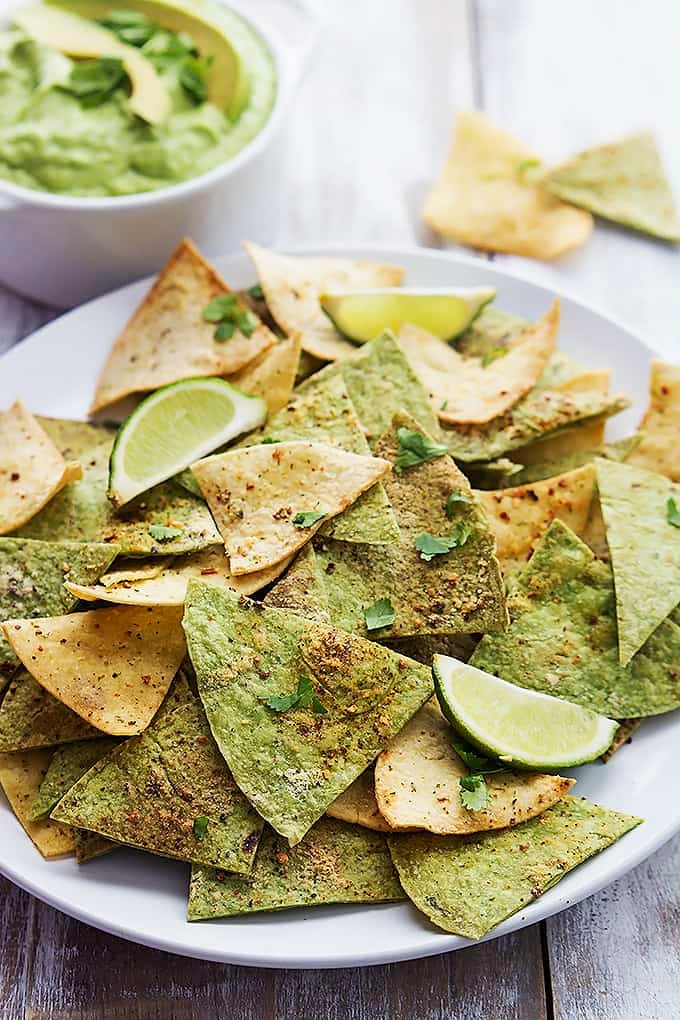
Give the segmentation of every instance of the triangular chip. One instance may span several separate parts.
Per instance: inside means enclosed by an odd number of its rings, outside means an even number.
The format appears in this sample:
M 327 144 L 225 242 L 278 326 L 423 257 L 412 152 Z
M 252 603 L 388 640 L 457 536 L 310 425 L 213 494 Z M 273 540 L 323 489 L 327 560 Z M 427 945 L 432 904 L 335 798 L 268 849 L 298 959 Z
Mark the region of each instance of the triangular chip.
M 191 466 L 224 539 L 232 571 L 236 575 L 267 569 L 301 548 L 319 528 L 322 522 L 339 514 L 390 471 L 390 464 L 376 457 L 355 455 L 324 444 L 298 441 L 254 446 L 230 451 L 203 460 Z
M 36 821 L 29 820 L 30 808 L 44 778 L 52 755 L 51 751 L 34 750 L 15 754 L 0 754 L 0 783 L 13 811 L 26 833 L 46 860 L 71 854 L 74 849 L 74 837 L 72 831 L 66 826 L 50 819 L 43 819 Z
M 631 743 L 633 735 L 640 726 L 643 720 L 635 718 L 624 719 L 619 721 L 619 727 L 610 746 L 601 756 L 601 760 L 606 763 L 625 745 Z
M 12 620 L 4 624 L 5 633 L 14 650 L 31 674 L 46 690 L 96 728 L 112 735 L 129 735 L 141 732 L 149 723 L 160 705 L 185 654 L 185 643 L 181 623 L 181 607 L 152 608 L 117 606 L 64 616 L 31 620 Z
M 365 260 L 321 256 L 317 257 L 281 255 L 248 242 L 244 246 L 254 262 L 270 313 L 279 326 L 287 335 L 301 334 L 302 349 L 323 360 L 334 360 L 350 355 L 356 346 L 341 337 L 323 311 L 319 302 L 319 295 L 324 292 L 347 288 L 355 290 L 399 286 L 405 273 L 400 267 Z
M 64 489 L 37 515 L 22 528 L 19 534 L 23 537 L 52 541 L 103 542 L 117 544 L 124 555 L 137 556 L 191 552 L 221 543 L 220 536 L 204 501 L 188 494 L 171 481 L 156 486 L 128 504 L 120 511 L 115 511 L 107 495 L 109 462 L 113 440 L 107 437 L 102 442 L 97 429 L 91 434 L 95 444 L 82 454 L 83 478 Z M 164 531 L 169 526 L 173 532 Z
M 203 311 L 211 301 L 230 290 L 211 264 L 205 260 L 190 240 L 184 240 L 175 251 L 141 304 L 116 340 L 100 375 L 90 412 L 95 412 L 131 394 L 149 391 L 179 380 L 196 376 L 226 376 L 235 373 L 275 344 L 276 337 L 250 313 L 256 325 L 252 335 L 246 336 L 239 328 L 227 342 L 215 338 L 216 323 L 204 320 Z
M 331 624 L 331 618 L 326 591 L 321 573 L 321 567 L 310 542 L 299 552 L 287 573 L 273 586 L 263 599 L 264 605 L 285 609 L 320 623 Z
M 456 349 L 466 356 L 481 357 L 497 353 L 499 348 L 511 345 L 531 325 L 529 321 L 497 308 L 490 304 L 485 306 L 465 332 L 455 342 Z
M 57 615 L 70 612 L 78 601 L 63 585 L 67 579 L 80 584 L 93 584 L 103 574 L 116 556 L 118 549 L 115 545 L 83 544 L 72 542 L 47 542 L 10 538 L 0 538 L 0 621 L 17 616 L 24 618 Z M 20 662 L 0 630 L 0 692 Z
M 559 518 L 578 535 L 584 535 L 595 490 L 595 467 L 591 463 L 570 472 L 538 482 L 496 491 L 478 491 L 476 495 L 485 511 L 496 540 L 497 554 L 506 578 L 523 568 L 540 538 L 554 519 Z
M 432 671 L 375 644 L 279 609 L 265 607 L 194 580 L 188 587 L 184 626 L 201 697 L 216 740 L 238 784 L 256 809 L 278 831 L 296 844 L 333 801 L 357 778 L 432 692 Z M 297 691 L 307 691 L 305 698 L 298 698 Z
M 673 365 L 655 359 L 651 365 L 649 406 L 640 424 L 643 435 L 641 443 L 629 459 L 628 463 L 665 475 L 675 482 L 680 482 L 680 457 L 678 457 L 678 436 L 680 432 L 680 365 Z
M 680 220 L 653 135 L 648 131 L 626 137 L 620 141 L 582 151 L 549 170 L 540 181 L 553 195 L 602 217 L 665 240 L 680 242 Z
M 375 792 L 378 809 L 391 827 L 399 829 L 425 829 L 436 834 L 464 834 L 514 826 L 545 811 L 567 793 L 575 781 L 556 776 L 527 773 L 502 772 L 485 776 L 489 802 L 483 810 L 468 810 L 460 801 L 460 780 L 471 773 L 454 750 L 452 741 L 456 736 L 433 698 L 411 719 L 377 760 L 375 768 Z
M 680 517 L 675 525 L 669 521 L 669 500 L 680 509 L 680 488 L 661 475 L 625 464 L 604 460 L 596 460 L 598 490 L 615 584 L 619 655 L 620 663 L 626 664 L 680 601 Z
M 58 750 L 53 754 L 46 773 L 28 813 L 29 820 L 35 821 L 48 815 L 69 789 L 98 761 L 110 752 L 117 744 L 115 738 L 104 738 L 68 744 Z
M 523 255 L 540 259 L 552 259 L 585 242 L 592 231 L 592 217 L 587 213 L 566 205 L 530 181 L 527 171 L 540 164 L 535 154 L 479 113 L 458 113 L 454 134 L 444 167 L 426 198 L 422 218 L 434 230 L 459 243 L 489 251 Z
M 619 663 L 613 576 L 609 564 L 596 558 L 589 548 L 557 519 L 544 535 L 526 568 L 517 577 L 508 603 L 511 624 L 505 633 L 485 634 L 470 659 L 471 664 L 519 686 L 549 693 L 615 719 L 655 715 L 680 707 L 680 612 L 676 611 L 659 626 L 626 667 Z
M 333 903 L 375 903 L 397 901 L 404 898 L 383 836 L 331 819 L 321 819 L 296 846 L 292 847 L 268 827 L 263 834 L 252 872 L 246 879 L 198 866 L 193 867 L 187 919 L 194 921 L 296 907 L 308 907 Z
M 352 783 L 327 809 L 326 815 L 354 825 L 359 825 L 374 831 L 390 832 L 390 826 L 381 814 L 376 800 L 373 768 L 369 768 Z
M 537 461 L 526 465 L 516 464 L 500 485 L 485 485 L 480 487 L 488 489 L 523 486 L 556 477 L 593 462 L 599 457 L 620 463 L 626 462 L 643 438 L 639 432 L 631 436 L 609 443 L 574 451 L 554 459 Z M 485 466 L 492 471 L 495 465 L 499 465 L 499 473 L 496 477 L 501 477 L 501 460 Z
M 249 364 L 239 372 L 229 377 L 229 383 L 245 393 L 261 397 L 265 400 L 270 416 L 275 414 L 284 407 L 290 398 L 295 383 L 301 348 L 301 337 L 297 335 L 279 341 L 255 361 Z
M 19 401 L 4 412 L 0 412 L 0 536 L 12 532 L 31 519 L 41 509 L 66 485 L 82 477 L 82 468 L 77 461 L 67 462 L 34 417 Z
M 10 752 L 51 747 L 76 741 L 105 736 L 38 684 L 26 670 L 20 668 L 14 676 L 0 705 L 0 752 Z
M 467 663 L 479 640 L 479 636 L 474 634 L 420 634 L 409 637 L 386 640 L 384 643 L 395 651 L 414 659 L 426 665 L 432 666 L 434 655 L 446 655 Z
M 237 788 L 214 742 L 200 703 L 193 701 L 170 712 L 162 713 L 146 732 L 125 742 L 100 761 L 73 786 L 53 811 L 52 817 L 69 824 L 96 832 L 110 839 L 164 856 L 211 865 L 244 874 L 251 869 L 263 823 Z
M 112 427 L 79 420 L 57 418 L 41 416 L 36 416 L 36 420 L 66 460 L 79 460 L 85 465 L 87 454 L 101 444 L 107 441 L 112 442 L 117 431 Z
M 399 336 L 399 342 L 421 381 L 431 394 L 440 421 L 466 424 L 485 423 L 503 414 L 533 387 L 542 374 L 555 345 L 559 322 L 559 302 L 556 301 L 543 320 L 528 328 L 521 341 L 508 349 L 508 353 L 487 362 L 484 358 L 464 357 L 448 344 L 423 330 L 411 325 L 403 327 Z
M 544 813 L 514 828 L 468 836 L 435 836 L 430 834 L 394 835 L 388 837 L 388 845 L 403 888 L 416 906 L 441 929 L 472 939 L 478 939 L 541 895 L 575 867 L 611 844 L 640 823 L 641 819 L 619 813 L 580 799 L 566 797 Z

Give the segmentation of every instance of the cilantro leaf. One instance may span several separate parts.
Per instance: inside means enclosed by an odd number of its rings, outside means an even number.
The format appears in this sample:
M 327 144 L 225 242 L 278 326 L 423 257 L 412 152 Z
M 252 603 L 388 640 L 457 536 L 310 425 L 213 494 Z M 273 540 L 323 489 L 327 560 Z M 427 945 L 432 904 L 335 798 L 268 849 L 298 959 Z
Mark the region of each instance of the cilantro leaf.
M 509 352 L 509 347 L 498 346 L 493 348 L 482 357 L 482 367 L 485 368 L 492 364 L 496 360 L 508 354 Z
M 308 528 L 319 522 L 321 520 L 326 516 L 326 511 L 300 511 L 295 514 L 292 521 L 293 525 L 300 528 Z
M 266 699 L 265 704 L 276 712 L 284 712 L 294 707 L 305 708 L 310 707 L 315 714 L 326 714 L 327 710 L 315 694 L 311 680 L 304 675 L 299 678 L 297 691 L 289 695 L 272 695 Z
M 288 710 L 292 707 L 298 704 L 298 693 L 296 692 L 289 695 L 273 695 L 267 698 L 265 703 L 270 708 L 278 712 L 284 712 Z
M 183 530 L 177 527 L 160 525 L 151 525 L 148 529 L 148 534 L 154 539 L 162 543 L 173 539 L 179 537 L 183 534 Z
M 243 309 L 244 310 L 236 310 L 234 314 L 236 324 L 241 333 L 248 338 L 252 336 L 257 324 L 255 319 L 248 311 Z
M 397 474 L 402 474 L 403 471 L 444 455 L 449 452 L 445 445 L 433 443 L 421 433 L 400 426 L 397 430 L 397 436 L 399 447 L 399 452 L 394 465 L 394 469 Z
M 219 324 L 215 330 L 214 335 L 214 339 L 218 341 L 224 341 L 232 338 L 236 330 L 236 327 L 233 322 L 225 321 Z
M 193 819 L 193 834 L 196 840 L 201 841 L 205 838 L 207 831 L 209 819 L 204 816 L 200 816 Z
M 667 522 L 676 527 L 680 527 L 680 510 L 677 505 L 675 499 L 671 497 L 667 502 Z
M 266 437 L 262 439 L 260 445 L 269 445 L 276 444 L 282 442 L 282 440 L 272 437 Z
M 236 295 L 232 293 L 225 293 L 211 300 L 202 310 L 202 317 L 204 321 L 215 323 L 223 322 L 226 319 L 230 319 L 238 300 Z
M 248 291 L 249 296 L 254 300 L 264 300 L 264 293 L 261 285 L 258 283 L 249 288 Z
M 76 96 L 84 107 L 93 107 L 101 104 L 121 85 L 126 76 L 123 61 L 117 57 L 102 57 L 102 58 L 78 61 L 72 68 L 67 82 L 60 87 Z
M 464 493 L 459 491 L 456 491 L 449 494 L 445 506 L 445 510 L 447 518 L 452 519 L 454 515 L 456 504 L 470 504 L 474 501 Z
M 189 35 L 183 32 L 173 33 L 161 28 L 156 28 L 155 32 L 143 46 L 144 55 L 151 61 L 158 70 L 163 70 L 190 55 L 196 56 L 198 52 L 195 42 Z
M 156 27 L 146 16 L 139 12 L 121 9 L 110 11 L 106 17 L 100 21 L 101 25 L 114 33 L 120 40 L 129 45 L 141 47 L 148 43 L 156 31 Z
M 466 767 L 474 774 L 482 775 L 504 771 L 507 768 L 497 761 L 488 758 L 480 754 L 473 748 L 459 737 L 456 734 L 452 739 L 452 744 L 455 751 L 461 759 Z
M 427 532 L 419 534 L 415 541 L 415 547 L 420 553 L 420 558 L 428 562 L 435 556 L 447 553 L 454 548 L 464 545 L 470 537 L 471 529 L 467 522 L 461 521 L 449 536 L 435 536 Z
M 392 625 L 395 621 L 396 615 L 394 608 L 389 597 L 378 598 L 374 603 L 364 608 L 364 616 L 367 630 L 373 630 Z
M 461 777 L 459 781 L 459 789 L 460 801 L 463 807 L 469 810 L 477 811 L 486 807 L 489 800 L 488 789 L 483 775 L 477 774 Z
M 210 64 L 206 59 L 190 55 L 183 58 L 179 75 L 179 81 L 183 88 L 197 104 L 205 102 L 208 96 L 208 89 L 206 77 Z

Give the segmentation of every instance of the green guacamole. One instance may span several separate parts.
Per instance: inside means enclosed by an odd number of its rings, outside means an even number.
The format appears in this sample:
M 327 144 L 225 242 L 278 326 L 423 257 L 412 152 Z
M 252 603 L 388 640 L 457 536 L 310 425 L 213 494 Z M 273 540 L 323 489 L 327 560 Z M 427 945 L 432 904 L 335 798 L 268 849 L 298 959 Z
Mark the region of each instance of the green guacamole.
M 119 196 L 159 189 L 200 175 L 235 156 L 261 129 L 271 114 L 276 94 L 276 73 L 273 59 L 264 41 L 233 11 L 215 6 L 215 19 L 237 50 L 248 71 L 251 84 L 248 99 L 237 118 L 231 120 L 225 112 L 186 86 L 183 59 L 154 53 L 178 38 L 154 26 L 160 34 L 140 49 L 151 60 L 169 91 L 172 112 L 161 124 L 150 125 L 130 111 L 128 78 L 92 106 L 71 89 L 73 68 L 80 63 L 34 40 L 14 26 L 0 33 L 0 177 L 15 184 L 39 190 L 74 196 Z

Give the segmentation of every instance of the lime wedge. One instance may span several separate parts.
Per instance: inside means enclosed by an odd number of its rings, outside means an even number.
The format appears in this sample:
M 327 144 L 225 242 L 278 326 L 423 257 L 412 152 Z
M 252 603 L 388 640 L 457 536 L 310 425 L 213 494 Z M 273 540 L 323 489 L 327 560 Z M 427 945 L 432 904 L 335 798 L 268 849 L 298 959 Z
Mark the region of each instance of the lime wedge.
M 406 323 L 413 324 L 444 340 L 451 340 L 465 331 L 486 305 L 496 297 L 494 288 L 479 288 L 443 289 L 420 289 L 392 288 L 326 293 L 320 295 L 321 307 L 339 331 L 354 342 L 368 342 L 388 329 L 397 334 Z
M 169 478 L 230 440 L 261 425 L 266 419 L 266 404 L 261 398 L 246 395 L 220 378 L 190 378 L 161 388 L 143 400 L 120 427 L 111 453 L 109 476 L 109 496 L 116 506 L 121 506 L 144 491 Z
M 567 701 L 520 687 L 450 657 L 435 654 L 433 664 L 436 694 L 443 712 L 452 724 L 475 748 L 512 766 L 551 771 L 592 761 L 607 750 L 619 725 L 615 721 Z

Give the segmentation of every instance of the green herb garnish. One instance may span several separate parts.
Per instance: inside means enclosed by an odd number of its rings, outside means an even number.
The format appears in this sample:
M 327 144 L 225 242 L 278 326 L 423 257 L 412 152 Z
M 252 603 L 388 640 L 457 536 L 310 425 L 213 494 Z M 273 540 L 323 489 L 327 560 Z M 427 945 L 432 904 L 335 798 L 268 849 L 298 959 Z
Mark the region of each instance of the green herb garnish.
M 482 357 L 481 361 L 482 367 L 486 368 L 496 360 L 508 354 L 510 348 L 502 346 L 498 346 L 493 348 Z
M 248 310 L 239 305 L 237 294 L 228 293 L 219 296 L 210 301 L 204 308 L 202 312 L 202 320 L 216 324 L 214 339 L 220 341 L 231 339 L 234 335 L 237 329 L 245 336 L 249 338 L 257 328 L 257 321 Z
M 455 511 L 456 504 L 470 504 L 474 501 L 464 493 L 459 491 L 450 493 L 446 501 L 445 508 L 446 515 L 449 519 L 453 518 Z
M 498 762 L 482 755 L 455 734 L 452 740 L 453 747 L 465 766 L 471 770 L 471 774 L 460 779 L 460 800 L 463 807 L 470 810 L 480 810 L 487 805 L 489 797 L 484 775 L 506 771 L 505 766 Z
M 214 339 L 218 341 L 224 341 L 232 338 L 236 330 L 234 322 L 226 321 L 219 324 L 215 330 L 214 335 Z
M 325 511 L 300 511 L 295 514 L 292 521 L 293 525 L 300 528 L 309 528 L 327 516 Z
M 390 626 L 395 622 L 396 614 L 393 606 L 389 597 L 384 597 L 379 599 L 364 609 L 364 615 L 367 631 L 375 630 L 383 627 Z
M 261 285 L 258 283 L 248 289 L 248 293 L 250 297 L 254 300 L 264 300 L 264 292 Z
M 403 473 L 403 471 L 444 455 L 448 453 L 447 447 L 441 444 L 434 443 L 421 433 L 400 426 L 397 430 L 397 436 L 399 447 L 399 452 L 394 465 L 394 469 L 397 474 Z
M 192 828 L 194 837 L 199 841 L 202 841 L 206 836 L 208 825 L 208 818 L 204 816 L 199 816 L 194 819 Z
M 148 529 L 149 535 L 154 539 L 162 543 L 170 541 L 175 538 L 179 537 L 183 534 L 183 530 L 177 527 L 160 525 L 151 525 Z
M 125 9 L 112 11 L 98 23 L 112 32 L 122 41 L 128 45 L 141 47 L 148 43 L 157 30 L 157 26 L 152 23 L 146 16 L 139 12 Z
M 267 437 L 262 439 L 260 445 L 267 445 L 276 444 L 282 442 L 282 440 L 272 437 Z
M 680 511 L 676 503 L 675 499 L 671 497 L 667 502 L 667 522 L 676 527 L 680 527 Z
M 196 56 L 198 52 L 195 42 L 190 36 L 182 32 L 174 33 L 158 28 L 148 41 L 143 46 L 144 55 L 150 60 L 158 70 L 162 70 L 182 60 L 191 55 Z
M 435 536 L 427 532 L 419 534 L 415 541 L 415 547 L 420 553 L 420 559 L 430 562 L 435 556 L 447 553 L 453 549 L 464 545 L 470 537 L 471 530 L 467 522 L 460 522 L 454 531 L 449 536 Z
M 179 81 L 183 88 L 197 104 L 205 102 L 208 96 L 207 75 L 212 61 L 208 59 L 190 55 L 183 58 L 179 75 Z
M 97 59 L 78 61 L 71 70 L 68 81 L 60 87 L 78 98 L 82 105 L 86 107 L 92 107 L 102 104 L 122 83 L 126 77 L 123 61 L 116 57 L 104 57 Z
M 211 300 L 204 308 L 202 312 L 202 317 L 204 321 L 215 323 L 219 323 L 226 319 L 230 318 L 238 301 L 237 295 L 230 293 L 225 293 Z
M 487 806 L 489 799 L 488 789 L 483 775 L 475 774 L 459 778 L 459 793 L 462 806 L 469 810 L 481 810 Z
M 279 712 L 284 712 L 294 707 L 305 708 L 310 707 L 315 714 L 326 714 L 327 710 L 315 694 L 311 680 L 305 676 L 301 676 L 298 682 L 297 691 L 289 695 L 273 695 L 266 699 L 266 705 L 273 710 Z

